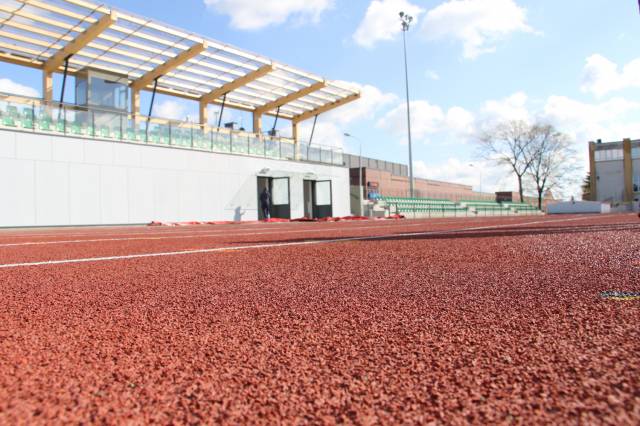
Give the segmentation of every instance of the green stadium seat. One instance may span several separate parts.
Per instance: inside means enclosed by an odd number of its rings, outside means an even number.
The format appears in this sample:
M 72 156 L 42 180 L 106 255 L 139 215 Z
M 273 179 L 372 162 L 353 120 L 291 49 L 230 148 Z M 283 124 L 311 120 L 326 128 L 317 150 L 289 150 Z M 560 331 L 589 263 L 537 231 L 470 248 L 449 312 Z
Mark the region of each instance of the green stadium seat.
M 12 127 L 16 127 L 16 123 L 14 118 L 13 117 L 9 115 L 5 115 L 2 119 L 2 124 L 5 126 Z

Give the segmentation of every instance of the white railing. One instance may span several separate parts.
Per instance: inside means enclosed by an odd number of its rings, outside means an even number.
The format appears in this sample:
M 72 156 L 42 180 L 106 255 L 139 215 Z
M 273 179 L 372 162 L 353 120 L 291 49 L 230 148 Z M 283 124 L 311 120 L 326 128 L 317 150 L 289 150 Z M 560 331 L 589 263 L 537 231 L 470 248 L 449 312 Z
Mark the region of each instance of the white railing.
M 187 122 L 170 120 L 153 117 L 138 116 L 134 119 L 131 115 L 120 111 L 51 102 L 14 95 L 0 94 L 0 127 L 36 132 L 53 133 L 85 138 L 114 140 L 123 142 L 170 146 L 197 150 L 255 156 L 285 160 L 315 162 L 343 166 L 344 162 L 342 149 L 301 142 L 296 144 L 292 139 L 262 135 L 229 129 L 204 126 Z

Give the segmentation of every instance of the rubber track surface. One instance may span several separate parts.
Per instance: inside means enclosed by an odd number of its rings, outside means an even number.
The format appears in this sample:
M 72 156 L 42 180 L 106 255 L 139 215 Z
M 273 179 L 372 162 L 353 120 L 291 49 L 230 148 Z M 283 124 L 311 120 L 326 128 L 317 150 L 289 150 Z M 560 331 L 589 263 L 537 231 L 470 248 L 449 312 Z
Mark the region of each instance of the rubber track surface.
M 105 423 L 354 424 L 640 424 L 640 302 L 601 300 L 600 291 L 640 291 L 640 221 L 630 214 L 597 217 L 573 216 L 311 224 L 269 224 L 172 228 L 121 227 L 0 231 L 0 265 L 66 260 L 71 263 L 0 267 L 0 424 Z M 153 257 L 74 262 L 86 258 L 125 256 L 150 253 Z M 202 250 L 191 254 L 178 253 L 185 250 Z

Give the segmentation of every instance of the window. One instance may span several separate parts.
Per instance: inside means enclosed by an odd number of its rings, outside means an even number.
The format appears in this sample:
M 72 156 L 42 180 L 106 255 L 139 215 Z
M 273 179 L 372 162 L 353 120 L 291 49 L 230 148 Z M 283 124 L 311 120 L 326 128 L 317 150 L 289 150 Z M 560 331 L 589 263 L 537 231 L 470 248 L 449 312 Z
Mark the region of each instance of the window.
M 631 153 L 632 160 L 633 159 L 640 159 L 640 147 L 633 147 Z
M 637 174 L 633 176 L 633 189 L 635 193 L 640 192 L 640 174 Z
M 595 152 L 595 161 L 609 161 L 622 160 L 624 156 L 623 149 L 605 149 L 601 150 Z

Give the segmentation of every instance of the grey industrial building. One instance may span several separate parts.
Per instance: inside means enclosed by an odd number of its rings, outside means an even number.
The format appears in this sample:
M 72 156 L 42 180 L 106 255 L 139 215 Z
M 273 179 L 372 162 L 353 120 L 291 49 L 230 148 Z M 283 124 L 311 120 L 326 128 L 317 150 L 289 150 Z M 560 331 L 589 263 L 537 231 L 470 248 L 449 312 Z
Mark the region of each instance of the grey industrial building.
M 590 198 L 594 201 L 609 202 L 615 207 L 639 209 L 640 189 L 640 140 L 623 139 L 623 141 L 613 142 L 589 142 L 590 170 Z

